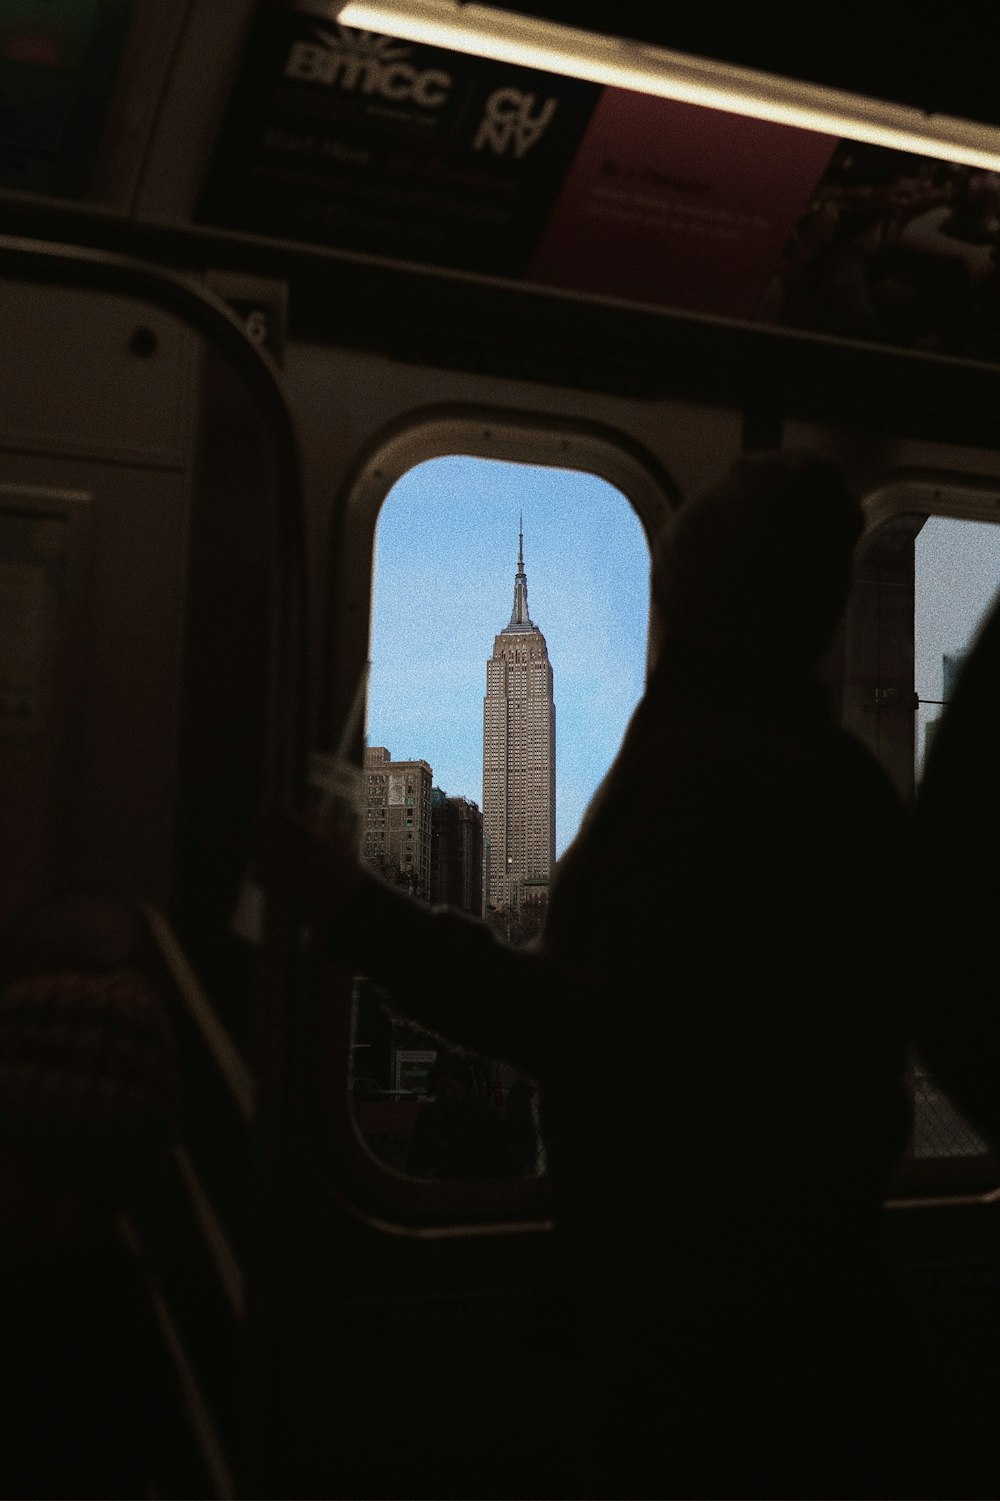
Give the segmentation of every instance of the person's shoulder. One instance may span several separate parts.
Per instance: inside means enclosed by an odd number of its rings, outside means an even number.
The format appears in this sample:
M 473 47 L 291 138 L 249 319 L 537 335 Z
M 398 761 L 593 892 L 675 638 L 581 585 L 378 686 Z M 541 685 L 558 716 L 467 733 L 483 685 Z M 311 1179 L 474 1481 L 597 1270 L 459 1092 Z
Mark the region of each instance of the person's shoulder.
M 872 749 L 850 730 L 835 725 L 830 736 L 831 754 L 845 779 L 850 778 L 855 785 L 883 803 L 887 809 L 892 809 L 900 819 L 906 814 L 906 802 L 889 771 Z

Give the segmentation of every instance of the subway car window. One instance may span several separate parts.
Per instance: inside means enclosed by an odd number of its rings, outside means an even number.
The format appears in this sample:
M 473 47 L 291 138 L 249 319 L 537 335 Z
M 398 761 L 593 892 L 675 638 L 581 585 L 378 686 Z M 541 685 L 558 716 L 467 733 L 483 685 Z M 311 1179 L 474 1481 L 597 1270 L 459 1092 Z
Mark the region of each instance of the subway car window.
M 971 519 L 974 513 L 989 514 L 997 499 L 986 491 L 977 496 L 957 485 L 950 499 L 957 514 L 936 514 L 908 508 L 913 496 L 903 497 L 861 546 L 849 634 L 846 713 L 850 724 L 874 747 L 909 799 L 917 794 L 926 754 L 964 658 L 1000 588 L 1000 527 L 991 521 Z M 909 1063 L 913 1103 L 913 1132 L 909 1155 L 899 1178 L 902 1196 L 989 1190 L 1000 1185 L 1000 1166 L 982 1138 L 963 1117 L 917 1055 Z M 935 500 L 941 504 L 942 486 L 937 486 Z
M 1000 528 L 989 522 L 978 522 L 943 516 L 929 516 L 917 536 L 915 550 L 915 604 L 914 615 L 917 716 L 915 755 L 918 780 L 927 747 L 967 650 L 1000 587 Z
M 418 464 L 400 478 L 384 500 L 376 530 L 363 784 L 362 855 L 387 879 L 423 902 L 451 907 L 483 919 L 507 942 L 526 945 L 540 930 L 555 862 L 574 836 L 588 803 L 615 754 L 645 679 L 649 598 L 649 553 L 643 526 L 621 490 L 592 473 L 451 454 Z M 545 1169 L 534 1084 L 501 1064 L 457 1055 L 404 1019 L 405 997 L 392 1012 L 360 976 L 356 982 L 351 1085 L 356 1124 L 369 1149 L 384 1165 L 412 1177 L 465 1179 L 542 1175 Z
M 925 754 L 967 651 L 1000 588 L 1000 529 L 995 524 L 931 515 L 917 534 L 915 549 L 915 604 L 914 613 L 916 710 L 915 767 L 918 783 Z M 912 1150 L 915 1161 L 981 1158 L 989 1154 L 988 1145 L 964 1119 L 917 1058 L 914 1062 L 914 1136 Z

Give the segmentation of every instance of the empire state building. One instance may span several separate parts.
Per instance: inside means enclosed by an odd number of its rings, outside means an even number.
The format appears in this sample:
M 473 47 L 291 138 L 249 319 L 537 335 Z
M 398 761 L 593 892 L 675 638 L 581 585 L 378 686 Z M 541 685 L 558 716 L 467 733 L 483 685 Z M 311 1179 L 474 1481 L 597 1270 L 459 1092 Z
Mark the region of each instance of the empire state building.
M 484 834 L 488 840 L 487 903 L 498 909 L 519 909 L 525 900 L 545 901 L 555 855 L 555 707 L 553 699 L 553 675 L 543 634 L 530 619 L 523 555 L 523 524 L 519 534 L 519 552 L 511 619 L 496 637 L 492 656 L 487 662 L 487 679 L 484 703 L 483 770 Z

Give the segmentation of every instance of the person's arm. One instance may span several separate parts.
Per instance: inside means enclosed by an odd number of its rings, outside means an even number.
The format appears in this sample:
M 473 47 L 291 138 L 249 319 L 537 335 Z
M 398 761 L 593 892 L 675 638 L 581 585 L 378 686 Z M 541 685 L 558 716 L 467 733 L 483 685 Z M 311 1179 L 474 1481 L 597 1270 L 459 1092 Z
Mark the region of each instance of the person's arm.
M 336 961 L 371 978 L 391 995 L 393 1007 L 427 1029 L 467 1049 L 504 1062 L 536 1077 L 548 1052 L 548 1039 L 556 1023 L 559 977 L 537 950 L 512 948 L 496 939 L 484 922 L 449 909 L 431 909 L 383 881 L 357 858 L 346 842 L 316 838 L 299 820 L 278 814 L 269 820 L 259 841 L 257 863 L 263 875 L 300 903 L 307 918 Z
M 907 223 L 900 232 L 899 244 L 905 248 L 928 256 L 955 261 L 962 265 L 970 281 L 975 285 L 986 279 L 995 268 L 992 245 L 966 242 L 947 232 L 944 227 L 953 212 L 949 205 L 943 205 L 916 216 Z
M 454 910 L 426 907 L 365 869 L 333 924 L 323 934 L 336 958 L 374 979 L 391 994 L 393 1006 L 423 1026 L 468 1049 L 538 1076 L 555 1012 L 557 978 L 538 951 L 514 948 L 498 940 L 483 922 Z

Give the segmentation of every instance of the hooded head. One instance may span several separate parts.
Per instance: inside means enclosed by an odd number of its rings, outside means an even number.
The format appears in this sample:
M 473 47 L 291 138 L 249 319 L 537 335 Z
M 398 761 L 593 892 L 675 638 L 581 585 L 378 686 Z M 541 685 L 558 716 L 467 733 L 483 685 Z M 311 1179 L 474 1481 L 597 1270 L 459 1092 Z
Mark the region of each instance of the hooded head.
M 863 529 L 863 514 L 838 465 L 806 454 L 780 452 L 739 458 L 726 479 L 685 503 L 664 528 L 653 548 L 652 591 L 660 631 L 653 675 L 667 671 L 716 675 L 730 684 L 750 675 L 756 680 L 812 677 L 831 643 L 847 599 L 854 547 Z

